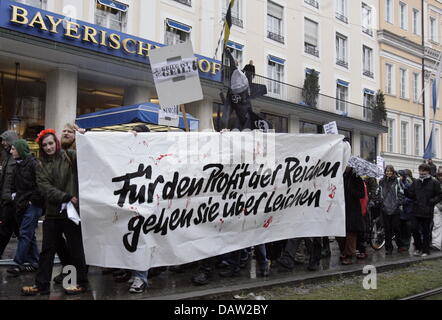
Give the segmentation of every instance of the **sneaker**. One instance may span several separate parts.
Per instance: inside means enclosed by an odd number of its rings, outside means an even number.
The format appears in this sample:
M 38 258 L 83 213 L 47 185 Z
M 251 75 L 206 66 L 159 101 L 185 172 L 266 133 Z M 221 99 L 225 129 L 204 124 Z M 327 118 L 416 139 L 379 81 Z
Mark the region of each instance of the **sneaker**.
M 128 284 L 132 284 L 134 282 L 135 278 L 133 275 L 127 282 Z
M 422 253 L 421 257 L 426 257 L 430 254 L 427 253 Z
M 422 254 L 420 250 L 416 250 L 413 254 L 413 256 L 421 256 Z
M 143 293 L 145 290 L 147 286 L 147 285 L 143 280 L 136 276 L 129 290 L 130 293 Z

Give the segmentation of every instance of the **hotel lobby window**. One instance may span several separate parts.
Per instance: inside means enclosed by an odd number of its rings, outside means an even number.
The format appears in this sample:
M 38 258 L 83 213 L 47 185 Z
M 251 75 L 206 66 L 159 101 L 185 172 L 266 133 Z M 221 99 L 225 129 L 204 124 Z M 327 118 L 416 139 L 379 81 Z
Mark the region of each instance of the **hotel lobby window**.
M 97 0 L 96 4 L 95 19 L 95 24 L 99 25 L 99 26 L 123 32 L 126 30 L 128 5 L 123 4 L 115 1 L 109 0 Z
M 165 41 L 164 41 L 166 45 L 174 45 L 183 42 L 185 42 L 190 39 L 190 33 L 192 28 L 189 26 L 176 21 L 170 19 L 166 19 L 165 24 Z

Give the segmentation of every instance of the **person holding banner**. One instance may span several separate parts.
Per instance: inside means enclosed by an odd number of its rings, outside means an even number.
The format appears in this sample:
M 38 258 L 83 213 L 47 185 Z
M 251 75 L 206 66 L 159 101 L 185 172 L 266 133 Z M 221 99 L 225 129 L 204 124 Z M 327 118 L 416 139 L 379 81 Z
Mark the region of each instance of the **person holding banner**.
M 361 208 L 360 199 L 365 196 L 363 181 L 353 170 L 351 167 L 347 167 L 344 173 L 344 183 L 345 205 L 346 227 L 346 237 L 337 237 L 337 239 L 341 254 L 340 258 L 343 265 L 348 265 L 353 264 L 353 258 L 356 254 L 357 233 L 363 231 L 363 225 Z
M 64 288 L 66 294 L 75 294 L 84 293 L 87 289 L 88 280 L 80 224 L 70 219 L 67 211 L 73 207 L 78 211 L 79 204 L 78 195 L 78 176 L 76 162 L 76 152 L 72 150 L 65 151 L 61 149 L 61 145 L 53 128 L 41 131 L 36 140 L 40 148 L 41 160 L 37 170 L 37 184 L 45 199 L 46 217 L 43 224 L 43 240 L 38 269 L 35 281 L 35 285 L 22 287 L 22 295 L 29 296 L 49 294 L 50 283 L 55 255 L 57 248 L 57 241 L 63 233 L 66 238 L 70 259 L 76 271 L 77 283 Z

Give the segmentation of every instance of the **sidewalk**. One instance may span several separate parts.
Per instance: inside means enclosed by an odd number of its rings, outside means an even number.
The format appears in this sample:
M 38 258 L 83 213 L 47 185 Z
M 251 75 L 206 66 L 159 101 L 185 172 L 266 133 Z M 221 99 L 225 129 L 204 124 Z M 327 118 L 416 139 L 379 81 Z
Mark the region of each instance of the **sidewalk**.
M 339 252 L 336 241 L 331 242 L 332 256 L 321 260 L 320 270 L 315 272 L 307 271 L 306 264 L 298 266 L 291 272 L 277 273 L 276 268 L 272 269 L 269 278 L 256 278 L 255 260 L 251 260 L 246 268 L 242 269 L 240 277 L 230 278 L 222 278 L 218 276 L 219 269 L 215 269 L 210 284 L 203 286 L 196 286 L 191 283 L 191 276 L 196 271 L 196 266 L 185 270 L 183 273 L 175 273 L 168 270 L 149 280 L 149 288 L 142 294 L 132 294 L 128 292 L 129 284 L 114 282 L 112 275 L 102 275 L 102 269 L 97 267 L 90 267 L 89 271 L 90 291 L 78 296 L 66 296 L 61 285 L 52 284 L 50 296 L 22 297 L 20 293 L 21 286 L 33 285 L 35 273 L 23 275 L 15 278 L 10 276 L 6 271 L 5 260 L 0 266 L 0 300 L 16 299 L 47 300 L 131 300 L 146 299 L 150 300 L 203 299 L 212 298 L 218 296 L 226 297 L 231 292 L 242 290 L 254 290 L 261 287 L 284 285 L 317 280 L 338 275 L 361 275 L 361 280 L 363 275 L 362 270 L 365 265 L 375 265 L 378 272 L 424 260 L 442 258 L 442 251 L 433 251 L 427 258 L 415 257 L 408 253 L 399 254 L 395 250 L 392 256 L 385 256 L 385 249 L 377 252 L 368 247 L 369 258 L 362 260 L 357 260 L 355 264 L 347 266 L 339 265 Z M 13 258 L 16 242 L 14 238 L 9 245 L 4 255 L 4 259 Z M 53 277 L 60 272 L 61 266 L 57 264 L 54 268 Z M 39 225 L 38 235 L 39 247 L 41 247 L 41 225 Z

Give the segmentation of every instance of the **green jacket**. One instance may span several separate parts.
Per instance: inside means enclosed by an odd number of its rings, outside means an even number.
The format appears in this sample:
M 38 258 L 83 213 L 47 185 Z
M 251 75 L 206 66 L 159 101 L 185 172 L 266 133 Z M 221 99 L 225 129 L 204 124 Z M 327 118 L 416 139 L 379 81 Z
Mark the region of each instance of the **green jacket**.
M 50 158 L 42 158 L 39 165 L 37 167 L 37 183 L 40 190 L 45 199 L 45 213 L 47 219 L 60 219 L 67 218 L 66 212 L 60 213 L 62 203 L 68 203 L 73 196 L 78 197 L 78 180 L 76 158 L 76 152 L 72 150 L 62 151 Z

